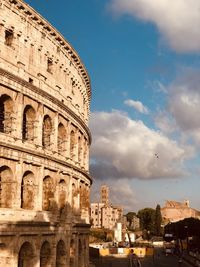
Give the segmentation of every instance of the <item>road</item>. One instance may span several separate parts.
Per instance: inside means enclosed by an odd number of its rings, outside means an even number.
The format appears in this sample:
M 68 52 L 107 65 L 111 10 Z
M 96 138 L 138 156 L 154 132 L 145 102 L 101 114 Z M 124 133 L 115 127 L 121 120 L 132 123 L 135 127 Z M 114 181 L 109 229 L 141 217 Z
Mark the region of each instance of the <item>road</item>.
M 157 254 L 154 258 L 152 257 L 141 258 L 141 263 L 142 267 L 187 267 L 192 266 L 187 263 L 183 261 L 181 265 L 178 263 L 178 259 L 177 256 L 170 255 L 166 256 L 165 254 L 161 253 L 157 253 Z M 105 257 L 99 260 L 93 261 L 95 263 L 95 267 L 130 267 L 129 260 L 129 258 L 115 257 Z

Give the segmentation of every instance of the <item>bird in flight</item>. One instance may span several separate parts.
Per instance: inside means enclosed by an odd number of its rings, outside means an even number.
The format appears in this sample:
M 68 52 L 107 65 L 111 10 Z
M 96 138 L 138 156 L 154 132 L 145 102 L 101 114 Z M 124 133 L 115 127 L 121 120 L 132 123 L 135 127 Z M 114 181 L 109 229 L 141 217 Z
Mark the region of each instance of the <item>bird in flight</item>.
M 159 158 L 158 154 L 156 153 L 155 152 L 155 157 L 158 158 Z

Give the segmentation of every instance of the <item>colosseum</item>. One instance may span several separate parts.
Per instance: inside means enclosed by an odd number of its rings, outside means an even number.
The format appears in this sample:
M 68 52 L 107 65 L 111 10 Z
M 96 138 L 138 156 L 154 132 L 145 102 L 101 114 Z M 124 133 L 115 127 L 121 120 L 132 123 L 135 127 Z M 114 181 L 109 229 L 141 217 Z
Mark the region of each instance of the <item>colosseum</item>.
M 89 174 L 89 147 L 91 143 L 91 136 L 88 127 L 89 108 L 91 93 L 90 80 L 86 70 L 77 53 L 58 31 L 33 9 L 22 0 L 0 0 L 0 266 L 8 267 L 89 267 L 88 253 L 89 229 L 89 197 L 92 180 Z

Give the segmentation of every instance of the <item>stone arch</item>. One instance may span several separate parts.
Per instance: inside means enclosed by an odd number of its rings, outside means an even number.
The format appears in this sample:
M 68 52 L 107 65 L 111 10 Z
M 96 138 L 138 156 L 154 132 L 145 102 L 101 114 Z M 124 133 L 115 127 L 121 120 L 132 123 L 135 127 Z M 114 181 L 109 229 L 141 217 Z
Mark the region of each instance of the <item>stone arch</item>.
M 27 267 L 34 266 L 34 256 L 33 249 L 32 245 L 28 242 L 26 242 L 28 241 L 24 242 L 20 249 L 18 256 L 18 267 Z
M 75 244 L 74 239 L 71 239 L 70 246 L 70 267 L 74 267 L 75 263 Z
M 14 106 L 12 98 L 10 96 L 3 94 L 0 98 L 0 132 L 7 133 L 11 133 L 12 131 L 13 124 L 13 120 L 14 116 L 13 115 L 14 111 L 13 110 L 13 106 Z
M 51 137 L 53 128 L 52 125 L 52 121 L 50 117 L 51 116 L 45 115 L 43 121 L 42 138 L 42 144 L 44 148 L 49 148 L 51 144 Z
M 75 155 L 75 132 L 72 130 L 70 134 L 70 158 L 73 159 L 74 159 Z
M 58 128 L 58 152 L 61 153 L 65 151 L 66 149 L 66 139 L 67 135 L 66 130 L 63 124 L 61 123 L 59 123 Z
M 12 207 L 13 193 L 13 175 L 12 171 L 9 167 L 5 166 L 1 166 L 3 167 L 0 167 L 0 207 L 3 208 L 10 208 Z
M 58 197 L 59 197 L 58 201 L 59 209 L 63 209 L 65 207 L 66 203 L 66 190 L 67 188 L 66 183 L 64 179 L 61 179 L 58 185 Z
M 65 267 L 67 264 L 67 252 L 65 244 L 63 240 L 60 240 L 57 245 L 56 252 L 56 267 Z
M 25 140 L 33 141 L 34 139 L 34 133 L 36 121 L 36 113 L 32 106 L 28 105 L 24 108 L 23 116 L 22 131 L 22 139 Z
M 25 172 L 22 179 L 21 188 L 21 208 L 31 210 L 33 210 L 35 206 L 35 181 L 34 174 L 30 171 L 26 171 L 28 172 Z
M 46 176 L 43 180 L 43 194 L 42 209 L 48 211 L 52 209 L 52 207 L 54 199 L 54 187 L 53 180 L 50 176 Z
M 53 266 L 51 264 L 52 258 L 50 245 L 48 241 L 44 241 L 41 248 L 40 253 L 40 267 L 49 267 Z

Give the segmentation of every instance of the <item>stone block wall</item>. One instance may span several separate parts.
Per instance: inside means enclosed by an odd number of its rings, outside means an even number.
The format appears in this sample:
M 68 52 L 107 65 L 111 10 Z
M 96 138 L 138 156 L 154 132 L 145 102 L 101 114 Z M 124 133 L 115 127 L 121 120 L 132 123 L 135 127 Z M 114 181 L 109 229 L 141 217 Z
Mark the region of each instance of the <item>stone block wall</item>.
M 58 31 L 22 0 L 0 0 L 0 266 L 11 267 L 51 267 L 88 267 L 89 205 L 90 188 L 92 181 L 88 171 L 89 151 L 91 137 L 88 125 L 89 106 L 91 93 L 90 82 L 87 72 L 77 53 Z

